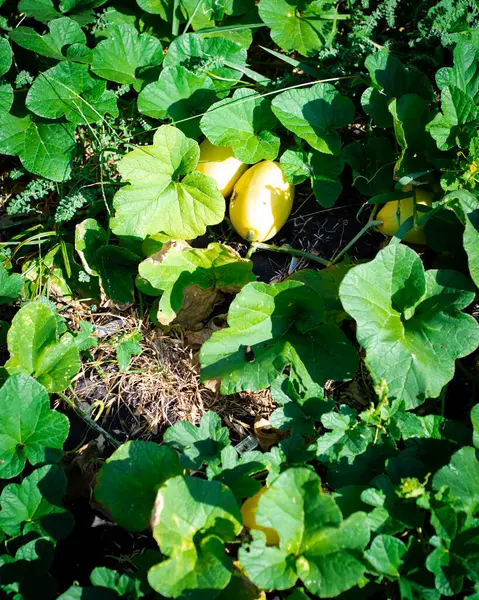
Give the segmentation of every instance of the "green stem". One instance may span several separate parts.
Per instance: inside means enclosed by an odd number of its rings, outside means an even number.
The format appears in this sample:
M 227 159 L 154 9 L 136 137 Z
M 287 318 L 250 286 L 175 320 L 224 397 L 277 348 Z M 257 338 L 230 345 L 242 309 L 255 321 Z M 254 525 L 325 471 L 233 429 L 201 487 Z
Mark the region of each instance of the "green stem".
M 276 246 L 259 242 L 253 242 L 250 247 L 246 256 L 248 259 L 255 251 L 262 250 L 290 254 L 291 256 L 295 256 L 305 258 L 311 261 L 319 263 L 323 266 L 327 267 L 332 266 L 330 262 L 314 254 L 307 252 L 291 248 L 285 245 L 281 246 Z
M 177 14 L 177 12 L 179 8 L 179 0 L 174 0 L 173 8 L 172 23 L 172 35 L 175 39 L 178 36 L 179 32 L 179 20 Z
M 333 265 L 361 238 L 367 230 L 378 225 L 382 224 L 382 221 L 378 220 L 372 220 L 374 221 L 369 221 L 347 245 L 336 257 L 331 260 L 330 264 Z
M 89 426 L 104 437 L 106 440 L 116 448 L 120 447 L 120 443 L 116 440 L 97 423 L 84 411 L 78 405 L 62 392 L 58 392 L 58 394 L 67 405 Z

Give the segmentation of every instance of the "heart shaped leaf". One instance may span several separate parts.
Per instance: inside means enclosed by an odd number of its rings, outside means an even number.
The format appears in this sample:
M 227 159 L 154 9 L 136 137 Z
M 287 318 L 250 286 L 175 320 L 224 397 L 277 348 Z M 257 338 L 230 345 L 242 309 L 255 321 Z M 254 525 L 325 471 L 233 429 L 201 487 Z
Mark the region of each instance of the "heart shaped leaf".
M 250 283 L 245 286 L 231 305 L 228 315 L 228 328 L 217 331 L 203 345 L 200 355 L 203 380 L 221 378 L 222 393 L 232 393 L 244 390 L 256 391 L 266 388 L 289 365 L 293 373 L 306 384 L 315 383 L 323 386 L 327 379 L 346 380 L 354 375 L 357 363 L 357 353 L 338 326 L 325 321 L 324 303 L 321 294 L 321 279 L 312 276 L 302 281 L 291 278 L 278 284 Z
M 22 307 L 14 317 L 7 338 L 10 358 L 5 365 L 10 374 L 26 373 L 33 376 L 50 392 L 59 392 L 65 390 L 80 368 L 80 360 L 74 337 L 68 333 L 59 338 L 58 331 L 58 322 L 55 314 L 51 308 L 42 302 L 32 302 Z
M 256 92 L 245 88 L 237 89 L 232 97 L 213 104 L 202 118 L 200 123 L 202 131 L 215 146 L 231 146 L 237 159 L 245 163 L 252 164 L 264 159 L 274 160 L 279 152 L 280 142 L 280 137 L 271 131 L 277 124 L 277 121 L 271 110 L 269 101 Z
M 326 154 L 339 155 L 341 147 L 341 140 L 336 130 L 347 125 L 354 119 L 354 105 L 350 99 L 341 95 L 331 84 L 319 83 L 308 89 L 293 89 L 282 93 L 275 97 L 272 103 L 273 112 L 285 127 L 308 142 L 312 147 Z
M 152 146 L 139 147 L 122 158 L 117 166 L 124 180 L 131 184 L 117 191 L 114 199 L 115 217 L 110 224 L 116 235 L 144 239 L 147 235 L 162 232 L 175 239 L 192 239 L 205 233 L 207 225 L 217 224 L 223 220 L 225 209 L 225 201 L 213 179 L 195 170 L 199 159 L 199 145 L 193 140 L 189 139 L 175 127 L 162 125 L 155 134 Z
M 36 464 L 48 462 L 57 462 L 61 457 L 61 449 L 69 433 L 69 422 L 67 417 L 61 413 L 50 409 L 50 402 L 46 389 L 31 377 L 22 374 L 9 377 L 5 383 L 0 389 L 0 409 L 2 416 L 0 424 L 0 477 L 5 479 L 14 477 L 22 471 L 27 460 L 32 464 Z
M 455 360 L 472 352 L 479 346 L 479 325 L 473 317 L 460 311 L 474 300 L 474 288 L 471 281 L 456 271 L 424 271 L 420 257 L 409 247 L 397 244 L 390 244 L 369 263 L 352 268 L 345 276 L 340 287 L 340 297 L 345 309 L 357 322 L 357 339 L 366 351 L 366 364 L 375 382 L 387 381 L 390 400 L 404 401 L 407 409 L 415 408 L 428 398 L 438 398 L 442 388 L 454 376 Z

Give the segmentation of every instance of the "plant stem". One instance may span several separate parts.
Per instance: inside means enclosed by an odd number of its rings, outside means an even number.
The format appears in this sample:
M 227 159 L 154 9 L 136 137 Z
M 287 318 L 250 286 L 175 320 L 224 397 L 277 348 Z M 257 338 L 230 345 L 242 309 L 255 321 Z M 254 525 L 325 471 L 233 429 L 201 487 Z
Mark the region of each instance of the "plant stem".
M 281 246 L 276 246 L 259 242 L 253 242 L 250 247 L 247 253 L 246 257 L 250 258 L 252 254 L 256 251 L 261 250 L 277 252 L 290 254 L 292 256 L 296 256 L 304 258 L 318 263 L 326 267 L 332 266 L 330 262 L 314 254 L 307 252 L 291 248 L 285 245 Z
M 337 256 L 330 261 L 330 265 L 334 265 L 357 241 L 363 236 L 365 232 L 371 228 L 381 224 L 383 222 L 379 220 L 374 220 L 368 222 L 358 233 L 346 246 Z
M 98 433 L 102 435 L 108 442 L 116 448 L 120 447 L 120 443 L 116 440 L 107 432 L 84 411 L 80 407 L 77 403 L 73 401 L 65 394 L 59 391 L 58 394 L 67 405 L 88 425 Z

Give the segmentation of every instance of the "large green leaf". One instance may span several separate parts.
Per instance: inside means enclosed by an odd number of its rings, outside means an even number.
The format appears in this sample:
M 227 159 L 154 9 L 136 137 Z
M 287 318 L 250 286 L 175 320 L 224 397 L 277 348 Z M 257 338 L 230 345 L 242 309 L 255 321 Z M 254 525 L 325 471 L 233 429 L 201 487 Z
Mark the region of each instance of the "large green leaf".
M 301 183 L 310 176 L 311 183 L 315 197 L 320 205 L 328 208 L 334 205 L 342 190 L 342 186 L 339 176 L 343 170 L 344 164 L 341 158 L 335 156 L 314 151 L 307 153 L 305 151 L 297 149 L 289 149 L 281 156 L 280 163 L 285 174 L 285 179 L 294 185 Z
M 181 469 L 178 455 L 171 449 L 151 442 L 141 441 L 130 441 L 125 443 L 112 454 L 102 467 L 99 472 L 95 489 L 95 498 L 111 515 L 113 519 L 126 529 L 130 531 L 140 531 L 145 530 L 149 522 L 158 488 L 169 478 L 181 474 Z
M 122 84 L 132 84 L 139 92 L 145 81 L 155 80 L 158 75 L 159 67 L 163 60 L 163 52 L 161 43 L 157 38 L 146 34 L 141 34 L 132 26 L 125 24 L 121 24 L 110 29 L 108 38 L 100 42 L 93 51 L 92 71 L 101 77 Z
M 341 147 L 341 139 L 336 129 L 346 126 L 354 119 L 354 105 L 350 99 L 341 95 L 331 84 L 319 83 L 307 89 L 295 89 L 284 92 L 275 97 L 272 103 L 272 109 L 274 113 L 285 127 L 308 142 L 314 148 L 326 154 L 339 155 Z
M 366 264 L 356 266 L 347 273 L 340 286 L 340 297 L 345 309 L 357 322 L 357 339 L 366 351 L 365 361 L 375 383 L 385 379 L 388 385 L 390 399 L 404 400 L 406 408 L 414 408 L 429 398 L 438 398 L 443 386 L 453 377 L 456 359 L 467 355 L 475 350 L 479 344 L 479 326 L 472 316 L 460 312 L 475 298 L 471 282 L 461 274 L 453 271 L 424 271 L 420 257 L 411 249 L 406 246 L 392 243 L 378 253 L 374 260 Z
M 440 150 L 448 150 L 457 145 L 466 148 L 469 144 L 471 140 L 476 134 L 477 126 L 479 122 L 479 109 L 472 98 L 465 92 L 455 86 L 445 86 L 441 92 L 441 99 L 442 113 L 438 113 L 435 118 L 426 127 L 436 141 L 437 145 Z
M 166 244 L 160 252 L 143 261 L 139 267 L 139 274 L 157 290 L 163 291 L 158 308 L 157 318 L 160 323 L 167 325 L 173 322 L 188 326 L 192 326 L 200 322 L 209 315 L 224 293 L 237 293 L 247 282 L 255 281 L 251 260 L 243 259 L 229 247 L 221 244 L 213 243 L 204 249 L 191 248 L 188 244 Z
M 118 109 L 114 92 L 106 89 L 106 82 L 91 76 L 88 66 L 71 62 L 63 62 L 39 75 L 29 90 L 26 101 L 26 107 L 39 116 L 51 119 L 57 119 L 63 116 L 76 125 L 102 121 L 104 114 L 108 113 L 113 116 L 118 116 Z
M 277 530 L 280 540 L 279 547 L 267 546 L 264 533 L 253 533 L 253 542 L 242 546 L 239 551 L 239 560 L 250 580 L 261 589 L 287 589 L 293 586 L 299 578 L 310 592 L 322 598 L 333 598 L 357 584 L 364 575 L 365 565 L 358 555 L 368 544 L 370 535 L 366 515 L 358 512 L 343 520 L 341 512 L 332 496 L 321 492 L 321 480 L 314 472 L 306 468 L 290 468 L 277 477 L 259 500 L 256 518 L 258 525 Z
M 10 38 L 18 45 L 37 54 L 59 60 L 72 60 L 82 62 L 91 62 L 92 56 L 91 50 L 86 47 L 86 37 L 79 24 L 75 21 L 67 17 L 60 18 L 51 20 L 48 25 L 50 33 L 42 35 L 38 34 L 33 28 L 21 26 L 14 29 L 10 32 Z
M 12 63 L 12 52 L 8 40 L 0 36 L 0 76 L 2 76 L 9 71 Z
M 55 181 L 63 181 L 69 178 L 71 171 L 71 164 L 76 148 L 76 141 L 74 136 L 75 126 L 69 123 L 53 123 L 35 119 L 28 115 L 22 118 L 17 117 L 10 114 L 1 114 L 2 127 L 0 129 L 0 153 L 14 156 L 18 155 L 26 169 L 33 173 Z
M 371 79 L 372 87 L 366 89 L 361 98 L 361 102 L 365 112 L 371 116 L 377 126 L 385 128 L 392 126 L 393 122 L 388 110 L 388 105 L 393 98 L 397 99 L 406 94 L 415 94 L 427 101 L 432 101 L 432 88 L 427 76 L 411 66 L 405 67 L 397 58 L 387 51 L 380 51 L 370 55 L 366 58 L 365 65 L 369 72 Z
M 41 22 L 46 23 L 51 20 L 61 16 L 54 6 L 52 0 L 20 0 L 18 7 L 18 12 L 25 12 L 26 16 L 31 17 Z
M 22 471 L 27 460 L 32 464 L 36 464 L 48 462 L 57 462 L 61 457 L 61 450 L 68 435 L 69 427 L 69 422 L 67 417 L 61 413 L 50 409 L 50 403 L 46 389 L 32 378 L 26 375 L 15 375 L 8 378 L 0 390 L 0 412 L 2 416 L 0 423 L 0 477 L 6 479 L 14 477 Z
M 139 147 L 122 158 L 117 166 L 124 180 L 131 183 L 118 191 L 114 198 L 115 216 L 111 223 L 112 230 L 118 235 L 144 239 L 147 235 L 162 232 L 176 239 L 192 239 L 205 233 L 207 225 L 217 224 L 223 220 L 225 209 L 225 202 L 213 179 L 195 170 L 199 159 L 199 145 L 194 141 L 187 138 L 180 130 L 168 125 L 163 125 L 156 131 L 152 146 Z
M 181 65 L 196 73 L 205 73 L 210 76 L 219 95 L 225 96 L 233 84 L 242 78 L 243 70 L 246 65 L 247 50 L 231 40 L 222 37 L 212 38 L 205 38 L 197 34 L 184 34 L 175 39 L 170 45 L 164 63 L 165 67 Z
M 471 277 L 479 288 L 479 198 L 474 194 L 465 190 L 459 190 L 448 195 L 450 197 L 456 197 L 457 201 L 452 203 L 452 207 L 464 226 L 463 243 L 464 249 L 467 253 L 469 270 Z
M 476 457 L 476 450 L 471 447 L 464 447 L 458 451 L 453 455 L 449 464 L 443 467 L 434 475 L 433 482 L 433 486 L 435 490 L 441 490 L 444 486 L 448 491 L 447 500 L 455 510 L 463 511 L 476 517 L 479 506 L 479 463 Z
M 263 159 L 274 160 L 279 152 L 280 141 L 279 136 L 270 131 L 277 125 L 277 121 L 271 110 L 269 101 L 256 92 L 245 88 L 237 89 L 232 97 L 213 104 L 200 121 L 201 129 L 211 142 L 218 146 L 231 146 L 235 155 L 242 162 L 251 164 L 258 162 Z
M 365 557 L 372 566 L 375 572 L 379 575 L 383 575 L 391 578 L 400 576 L 400 568 L 404 562 L 403 558 L 407 551 L 407 546 L 399 539 L 387 534 L 383 534 L 375 537 L 369 549 L 364 553 Z
M 148 581 L 157 592 L 168 597 L 178 597 L 182 595 L 192 600 L 200 600 L 206 596 L 213 600 L 228 583 L 232 572 L 232 559 L 225 554 L 224 542 L 233 541 L 241 529 L 241 514 L 237 503 L 231 491 L 224 485 L 217 481 L 208 481 L 191 477 L 175 477 L 168 480 L 158 491 L 155 507 L 152 519 L 153 534 L 163 554 L 170 557 L 149 570 Z
M 454 51 L 454 65 L 452 68 L 448 67 L 443 67 L 436 72 L 436 82 L 440 90 L 448 86 L 457 86 L 477 103 L 479 102 L 479 45 L 463 39 L 457 42 Z
M 306 56 L 313 55 L 327 43 L 332 41 L 335 31 L 334 18 L 337 14 L 336 3 L 330 0 L 260 0 L 259 7 L 259 15 L 270 29 L 272 39 L 286 52 L 296 50 L 301 54 Z
M 189 118 L 203 113 L 214 103 L 217 98 L 214 86 L 210 77 L 203 72 L 195 73 L 180 65 L 173 67 L 167 67 L 162 70 L 158 81 L 147 85 L 138 96 L 138 110 L 142 113 L 157 119 L 162 119 L 170 118 L 188 137 L 197 138 L 201 133 L 199 126 L 199 119 Z M 182 119 L 189 119 L 182 123 Z
M 95 259 L 102 286 L 105 293 L 113 302 L 120 304 L 127 304 L 134 302 L 134 279 L 137 273 L 138 265 L 140 261 L 140 257 L 126 248 L 118 246 L 108 245 L 99 248 L 96 253 Z
M 68 333 L 58 336 L 58 323 L 56 315 L 50 307 L 41 302 L 32 302 L 22 307 L 14 317 L 7 338 L 10 358 L 5 365 L 10 374 L 26 373 L 33 376 L 50 392 L 57 392 L 65 390 L 80 368 L 80 360 L 74 337 Z
M 299 379 L 322 385 L 329 379 L 344 380 L 352 377 L 356 370 L 357 353 L 340 329 L 335 325 L 325 322 L 324 304 L 321 295 L 321 281 L 314 282 L 314 276 L 302 281 L 290 279 L 277 284 L 250 283 L 244 287 L 230 307 L 228 318 L 229 327 L 215 332 L 203 346 L 200 355 L 203 380 L 221 378 L 221 388 L 224 394 L 245 390 L 257 391 L 265 388 L 289 365 Z
M 15 273 L 9 274 L 2 264 L 0 262 L 0 305 L 14 302 L 18 297 L 22 291 L 24 286 L 24 280 L 22 276 Z
M 0 497 L 0 528 L 10 535 L 19 535 L 21 524 L 25 523 L 25 531 L 31 530 L 36 531 L 42 535 L 48 535 L 55 539 L 62 539 L 67 536 L 73 525 L 72 515 L 64 507 L 62 501 L 66 493 L 67 479 L 64 471 L 56 465 L 47 465 L 34 471 L 19 484 L 13 483 L 6 485 Z

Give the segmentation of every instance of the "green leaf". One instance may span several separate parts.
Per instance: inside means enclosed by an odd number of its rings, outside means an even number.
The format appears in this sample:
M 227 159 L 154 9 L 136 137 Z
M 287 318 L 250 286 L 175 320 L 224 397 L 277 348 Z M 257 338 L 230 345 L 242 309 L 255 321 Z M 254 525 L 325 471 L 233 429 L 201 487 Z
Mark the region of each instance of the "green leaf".
M 96 329 L 94 324 L 86 321 L 80 321 L 78 325 L 79 325 L 79 332 L 75 336 L 75 343 L 79 351 L 81 352 L 98 346 L 98 338 L 93 336 Z
M 205 38 L 197 34 L 183 34 L 174 40 L 170 45 L 164 63 L 165 67 L 180 65 L 196 73 L 206 73 L 212 80 L 217 92 L 220 97 L 226 95 L 231 87 L 242 78 L 246 62 L 247 53 L 245 48 L 230 40 L 222 37 L 210 38 Z
M 36 531 L 42 535 L 46 535 L 58 540 L 65 538 L 73 527 L 73 517 L 64 507 L 62 501 L 66 493 L 67 479 L 63 470 L 55 465 L 47 465 L 34 471 L 19 484 L 12 483 L 5 486 L 0 497 L 0 526 L 7 534 L 17 536 L 20 532 L 20 525 L 24 523 L 27 530 Z
M 277 121 L 271 110 L 269 101 L 253 90 L 241 88 L 234 92 L 232 97 L 213 104 L 202 118 L 200 124 L 202 131 L 212 143 L 218 146 L 231 146 L 237 159 L 248 164 L 256 163 L 263 159 L 274 160 L 278 155 L 280 144 L 279 136 L 270 131 L 277 125 Z
M 152 146 L 139 147 L 122 158 L 118 165 L 121 176 L 131 184 L 122 188 L 115 194 L 114 203 L 116 214 L 110 225 L 116 235 L 145 239 L 147 235 L 162 232 L 173 238 L 180 239 L 192 239 L 205 233 L 207 225 L 215 225 L 223 220 L 225 209 L 225 201 L 213 179 L 195 170 L 199 159 L 199 146 L 195 141 L 188 139 L 180 130 L 168 125 L 163 125 L 156 131 Z
M 243 545 L 239 551 L 239 560 L 250 580 L 261 589 L 287 589 L 293 586 L 299 577 L 309 592 L 324 598 L 333 598 L 357 584 L 363 576 L 365 567 L 358 555 L 369 543 L 369 530 L 365 513 L 358 512 L 343 520 L 341 512 L 332 496 L 321 492 L 320 478 L 308 468 L 290 468 L 279 475 L 260 499 L 255 520 L 260 526 L 274 529 L 278 532 L 280 540 L 279 547 L 267 546 L 264 534 L 260 533 L 254 534 L 252 543 Z
M 401 155 L 395 167 L 395 177 L 399 178 L 405 175 L 428 170 L 429 166 L 426 156 L 435 150 L 435 145 L 430 134 L 426 130 L 431 117 L 428 102 L 416 94 L 406 94 L 397 99 L 393 99 L 388 106 L 389 110 L 392 115 L 396 139 L 402 150 Z
M 9 71 L 12 63 L 12 53 L 10 45 L 7 39 L 3 37 L 0 37 L 0 77 Z
M 25 12 L 26 16 L 31 17 L 38 21 L 45 23 L 62 15 L 55 9 L 52 0 L 20 0 L 18 7 L 18 12 Z
M 12 86 L 10 84 L 0 80 L 0 113 L 8 113 L 12 106 L 14 98 L 14 94 Z
M 113 519 L 121 526 L 130 531 L 143 531 L 148 525 L 155 500 L 157 490 L 166 480 L 181 473 L 178 456 L 172 449 L 150 442 L 136 440 L 126 442 L 115 451 L 100 469 L 95 490 L 95 499 L 111 514 Z
M 166 21 L 170 21 L 172 17 L 172 8 L 173 6 L 171 0 L 135 0 L 140 8 L 145 11 L 152 14 L 159 15 L 161 19 Z
M 339 176 L 342 173 L 344 165 L 343 161 L 338 157 L 313 151 L 311 158 L 312 177 L 311 181 L 314 194 L 319 204 L 326 208 L 331 208 L 335 203 L 342 191 L 342 185 Z
M 42 302 L 32 302 L 22 307 L 14 317 L 8 335 L 8 347 L 10 354 L 10 358 L 5 365 L 11 375 L 23 373 L 34 376 L 50 393 L 64 391 L 80 368 L 80 361 L 78 352 L 73 335 L 66 333 L 59 337 L 57 320 L 55 314 L 51 308 Z
M 353 171 L 353 184 L 363 195 L 372 196 L 388 192 L 391 190 L 393 179 L 393 170 L 396 160 L 396 155 L 391 144 L 390 140 L 384 137 L 378 137 L 370 136 L 365 144 L 355 142 L 345 147 L 342 152 L 342 158 L 349 164 Z
M 457 511 L 462 511 L 472 516 L 475 515 L 479 506 L 479 463 L 476 457 L 476 452 L 474 448 L 470 447 L 463 447 L 453 455 L 449 464 L 443 467 L 434 475 L 433 482 L 433 488 L 438 491 L 445 487 L 448 491 L 448 503 Z
M 467 254 L 469 270 L 471 277 L 476 285 L 479 286 L 479 200 L 477 196 L 465 190 L 460 190 L 451 194 L 457 198 L 456 202 L 452 204 L 452 207 L 465 227 L 463 237 L 463 247 Z
M 70 62 L 63 62 L 40 74 L 31 86 L 26 99 L 26 107 L 41 117 L 52 119 L 57 119 L 63 116 L 76 125 L 102 121 L 105 114 L 108 113 L 113 116 L 118 116 L 118 109 L 113 91 L 106 89 L 106 82 L 92 77 L 89 72 L 89 66 Z
M 193 600 L 200 600 L 205 597 L 205 589 L 209 598 L 214 599 L 230 580 L 232 571 L 232 559 L 225 554 L 224 543 L 235 539 L 241 529 L 241 514 L 236 501 L 231 491 L 218 481 L 207 481 L 191 477 L 175 477 L 168 480 L 158 491 L 152 521 L 153 533 L 162 553 L 170 558 L 149 569 L 148 580 L 154 590 L 169 597 L 177 597 L 183 595 Z
M 475 103 L 479 103 L 479 70 L 478 66 L 479 58 L 479 47 L 475 44 L 465 40 L 459 40 L 454 49 L 454 68 L 444 67 L 436 71 L 436 81 L 440 91 L 446 87 L 454 86 L 462 90 L 467 95 L 473 99 Z
M 10 114 L 1 114 L 2 128 L 0 128 L 0 153 L 19 156 L 24 167 L 29 171 L 33 173 L 55 181 L 64 181 L 69 178 L 71 171 L 71 164 L 76 148 L 75 132 L 74 125 L 69 123 L 50 123 L 35 119 L 28 115 L 22 118 L 17 117 Z
M 114 592 L 120 597 L 125 597 L 129 600 L 136 600 L 144 595 L 140 590 L 141 582 L 137 579 L 132 578 L 126 574 L 121 574 L 111 569 L 104 567 L 96 567 L 92 572 L 90 578 L 92 584 L 96 587 L 105 588 Z
M 14 477 L 22 471 L 27 460 L 34 465 L 47 462 L 57 462 L 62 454 L 54 451 L 61 450 L 68 435 L 69 423 L 67 416 L 50 409 L 49 397 L 45 388 L 29 376 L 23 375 L 15 375 L 8 378 L 0 389 L 0 409 L 2 416 L 0 423 L 0 477 L 6 479 Z
M 387 534 L 383 534 L 375 537 L 369 549 L 364 554 L 365 557 L 373 567 L 374 571 L 378 574 L 391 578 L 400 576 L 399 570 L 404 561 L 403 558 L 407 551 L 407 546 L 399 539 Z
M 365 61 L 365 65 L 369 72 L 372 82 L 373 87 L 384 92 L 388 99 L 398 98 L 406 94 L 416 94 L 427 100 L 432 100 L 432 90 L 431 85 L 426 75 L 422 73 L 414 67 L 409 66 L 405 67 L 397 58 L 387 51 L 380 51 L 368 56 Z
M 310 157 L 311 155 L 303 150 L 296 148 L 287 150 L 281 155 L 280 162 L 286 180 L 293 185 L 299 185 L 311 176 Z
M 107 244 L 108 237 L 106 232 L 98 223 L 95 219 L 89 218 L 76 225 L 75 230 L 75 248 L 80 258 L 81 262 L 87 273 L 94 276 L 98 276 L 97 265 L 97 254 L 98 250 Z
M 165 326 L 174 322 L 190 327 L 199 323 L 211 313 L 215 305 L 222 297 L 222 293 L 231 294 L 239 292 L 242 287 L 255 279 L 252 269 L 252 261 L 242 258 L 228 246 L 212 242 L 206 249 L 192 248 L 186 244 L 177 242 L 165 244 L 160 252 L 151 256 L 140 264 L 139 273 L 154 289 L 163 291 L 158 307 L 157 320 Z
M 162 120 L 169 118 L 189 137 L 196 138 L 200 136 L 199 119 L 191 119 L 181 123 L 182 120 L 204 113 L 213 103 L 217 98 L 213 82 L 209 76 L 202 72 L 198 73 L 193 72 L 180 65 L 173 67 L 167 67 L 163 69 L 157 82 L 150 83 L 140 93 L 138 99 L 138 110 L 142 113 L 154 118 Z
M 15 555 L 6 554 L 0 555 L 0 566 L 2 586 L 2 591 L 5 597 L 15 597 L 24 599 L 49 600 L 56 596 L 57 586 L 53 578 L 49 573 L 54 559 L 54 545 L 52 539 L 45 537 L 38 537 L 18 547 L 18 542 L 13 544 L 16 551 Z
M 141 354 L 142 348 L 139 342 L 143 340 L 143 336 L 137 332 L 132 332 L 134 333 L 126 334 L 121 337 L 116 347 L 116 352 L 117 360 L 120 372 L 124 372 L 128 371 L 129 364 L 132 356 Z
M 279 430 L 284 430 L 291 429 L 293 433 L 297 432 L 308 437 L 314 434 L 315 423 L 319 422 L 324 414 L 331 411 L 335 405 L 329 399 L 325 399 L 322 390 L 316 392 L 313 390 L 308 390 L 302 394 L 296 388 L 291 378 L 286 375 L 280 375 L 271 385 L 271 393 L 272 399 L 280 406 L 271 414 L 269 419 L 272 427 Z
M 477 450 L 479 447 L 479 405 L 475 405 L 471 411 L 471 420 L 473 427 L 473 445 Z
M 122 84 L 132 84 L 138 92 L 146 82 L 157 79 L 159 66 L 163 60 L 163 50 L 160 41 L 156 38 L 145 33 L 141 34 L 132 26 L 125 24 L 121 24 L 111 28 L 107 39 L 100 42 L 93 51 L 92 71 L 101 77 Z
M 228 328 L 215 332 L 203 346 L 200 353 L 203 380 L 221 378 L 222 393 L 231 393 L 244 390 L 257 391 L 266 388 L 289 365 L 299 379 L 323 385 L 327 379 L 345 380 L 354 376 L 357 358 L 356 352 L 340 329 L 334 325 L 324 322 L 324 305 L 321 296 L 309 280 L 303 282 L 290 279 L 277 284 L 250 283 L 245 286 L 231 305 L 228 316 Z
M 467 147 L 472 139 L 475 135 L 479 118 L 479 110 L 472 98 L 459 88 L 454 86 L 447 86 L 442 89 L 441 98 L 442 113 L 438 113 L 434 119 L 428 124 L 427 129 L 435 140 L 439 149 L 444 151 L 452 148 L 457 145 L 460 147 Z
M 140 257 L 126 248 L 118 246 L 102 246 L 97 251 L 95 256 L 96 264 L 101 281 L 102 286 L 106 295 L 114 302 L 120 304 L 126 304 L 134 302 L 134 279 L 136 275 Z
M 9 274 L 2 264 L 0 262 L 0 305 L 14 302 L 22 292 L 24 285 L 24 280 L 22 276 L 15 273 Z
M 326 154 L 320 153 L 315 151 L 308 153 L 301 150 L 294 149 L 288 150 L 281 156 L 280 162 L 287 180 L 294 185 L 300 184 L 310 176 L 313 191 L 317 200 L 320 205 L 328 208 L 334 205 L 342 190 L 342 186 L 339 176 L 343 169 L 343 162 L 340 158 Z
M 259 15 L 269 28 L 272 39 L 286 52 L 296 50 L 301 54 L 307 56 L 314 55 L 327 43 L 331 42 L 335 34 L 334 18 L 337 14 L 336 4 L 329 0 L 260 0 L 259 7 Z
M 272 103 L 272 110 L 283 125 L 288 129 L 305 140 L 314 148 L 325 154 L 340 155 L 341 139 L 336 129 L 346 126 L 354 119 L 354 105 L 350 99 L 340 95 L 331 84 L 319 83 L 307 89 L 295 89 L 284 92 L 276 96 Z
M 432 99 L 432 88 L 427 76 L 411 66 L 406 67 L 395 57 L 387 51 L 379 51 L 366 58 L 365 65 L 371 75 L 372 87 L 366 89 L 361 98 L 361 103 L 366 113 L 372 117 L 378 127 L 386 128 L 392 126 L 393 122 L 389 113 L 388 108 L 391 99 L 398 98 L 406 94 L 416 94 L 429 103 Z
M 192 29 L 197 30 L 210 27 L 215 27 L 215 21 L 221 21 L 224 17 L 224 3 L 218 3 L 214 0 L 181 0 L 180 3 L 185 20 L 191 19 Z
M 166 430 L 164 437 L 164 443 L 181 453 L 181 462 L 186 469 L 197 470 L 204 464 L 210 465 L 212 463 L 217 462 L 222 450 L 230 444 L 228 428 L 222 427 L 220 417 L 215 413 L 210 411 L 204 414 L 198 427 L 188 421 L 180 421 Z
M 10 32 L 10 38 L 18 45 L 39 55 L 60 60 L 79 60 L 79 62 L 91 62 L 92 56 L 91 50 L 86 47 L 86 37 L 79 24 L 75 21 L 67 17 L 60 18 L 51 20 L 48 24 L 50 33 L 42 35 L 38 34 L 33 28 L 21 26 L 16 28 Z
M 356 266 L 347 273 L 340 286 L 340 297 L 345 309 L 357 322 L 357 339 L 366 351 L 365 362 L 375 382 L 379 383 L 383 379 L 387 381 L 390 400 L 404 400 L 406 409 L 411 409 L 421 404 L 425 399 L 438 397 L 442 388 L 454 376 L 455 360 L 473 352 L 479 344 L 479 326 L 474 318 L 460 311 L 472 302 L 474 295 L 470 282 L 462 275 L 453 271 L 424 271 L 420 257 L 409 247 L 397 244 L 391 244 L 377 254 L 374 260 L 366 264 Z
M 335 412 L 329 412 L 321 417 L 321 422 L 325 428 L 331 430 L 324 433 L 317 439 L 317 455 L 319 460 L 326 463 L 341 462 L 353 463 L 356 456 L 365 452 L 369 444 L 373 442 L 374 430 L 365 423 L 357 421 L 357 411 L 345 405 L 341 405 L 339 413 Z

